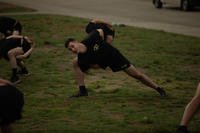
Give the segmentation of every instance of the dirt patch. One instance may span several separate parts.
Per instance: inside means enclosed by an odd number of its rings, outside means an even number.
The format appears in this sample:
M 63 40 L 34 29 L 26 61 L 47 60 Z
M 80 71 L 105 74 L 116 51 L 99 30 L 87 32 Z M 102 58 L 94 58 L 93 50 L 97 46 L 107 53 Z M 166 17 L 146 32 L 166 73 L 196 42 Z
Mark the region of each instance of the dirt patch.
M 112 112 L 105 114 L 106 115 L 110 118 L 112 119 L 121 121 L 124 120 L 124 115 L 123 114 L 118 112 L 119 113 L 115 112 Z
M 43 46 L 40 46 L 35 49 L 37 51 L 43 51 L 47 52 L 58 51 L 59 47 L 49 44 L 46 44 L 46 41 Z
M 185 68 L 185 69 L 195 73 L 200 73 L 200 70 L 198 65 L 188 65 L 183 67 Z
M 91 72 L 85 76 L 85 80 L 86 84 L 90 85 L 91 88 L 94 88 L 94 91 L 98 93 L 114 93 L 120 90 L 118 89 L 120 88 L 125 85 L 123 84 L 128 84 L 132 82 L 133 79 L 127 75 L 123 72 L 119 72 L 115 73 L 111 71 L 113 70 L 108 69 L 104 70 L 102 69 L 99 69 L 95 70 L 91 70 Z

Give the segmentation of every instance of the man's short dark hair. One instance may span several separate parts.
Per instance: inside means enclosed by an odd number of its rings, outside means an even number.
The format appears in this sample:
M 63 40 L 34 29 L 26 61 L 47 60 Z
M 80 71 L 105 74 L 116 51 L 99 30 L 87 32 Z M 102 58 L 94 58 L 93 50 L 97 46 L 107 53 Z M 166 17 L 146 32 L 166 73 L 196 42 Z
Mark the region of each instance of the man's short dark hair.
M 69 43 L 73 41 L 75 41 L 75 39 L 73 38 L 68 38 L 65 42 L 65 48 L 68 48 Z

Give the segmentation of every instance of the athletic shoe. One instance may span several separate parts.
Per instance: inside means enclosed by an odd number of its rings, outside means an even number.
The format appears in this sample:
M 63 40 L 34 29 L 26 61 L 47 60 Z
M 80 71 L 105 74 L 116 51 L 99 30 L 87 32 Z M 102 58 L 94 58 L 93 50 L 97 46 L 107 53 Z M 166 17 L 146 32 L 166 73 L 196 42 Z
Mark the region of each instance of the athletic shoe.
M 78 93 L 71 96 L 68 98 L 76 98 L 86 96 L 88 96 L 88 93 L 87 92 L 83 93 L 79 92 Z
M 186 126 L 179 126 L 177 130 L 177 133 L 189 133 L 189 131 L 188 131 Z
M 11 82 L 14 84 L 16 84 L 20 82 L 21 82 L 21 81 L 18 76 L 12 76 L 11 78 Z
M 26 68 L 25 68 L 21 70 L 16 73 L 19 74 L 23 76 L 29 76 L 30 74 Z
M 163 88 L 159 87 L 155 90 L 157 90 L 161 97 L 166 97 L 167 96 L 166 93 Z

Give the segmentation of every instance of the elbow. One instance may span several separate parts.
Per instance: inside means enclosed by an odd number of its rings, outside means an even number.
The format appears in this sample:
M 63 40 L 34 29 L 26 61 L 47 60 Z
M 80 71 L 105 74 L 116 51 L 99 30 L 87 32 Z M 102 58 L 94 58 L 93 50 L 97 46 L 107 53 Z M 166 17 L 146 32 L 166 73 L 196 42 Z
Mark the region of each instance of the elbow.
M 98 22 L 94 19 L 93 19 L 89 22 L 93 23 L 97 23 Z
M 102 38 L 104 38 L 104 31 L 101 29 L 97 29 L 97 30 Z

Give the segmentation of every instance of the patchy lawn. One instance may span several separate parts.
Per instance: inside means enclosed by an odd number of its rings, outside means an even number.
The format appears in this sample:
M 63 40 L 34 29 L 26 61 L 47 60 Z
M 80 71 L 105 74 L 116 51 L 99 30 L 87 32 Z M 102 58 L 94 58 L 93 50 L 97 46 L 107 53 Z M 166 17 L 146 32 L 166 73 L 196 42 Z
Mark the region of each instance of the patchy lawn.
M 184 108 L 195 92 L 197 84 L 200 80 L 200 75 L 199 71 L 200 65 L 200 38 L 191 37 L 159 31 L 126 26 L 122 27 L 115 26 L 116 32 L 116 37 L 113 45 L 119 49 L 135 66 L 148 75 L 157 83 L 165 88 L 169 96 L 165 99 L 161 99 L 157 93 L 121 72 L 113 73 L 108 69 L 106 71 L 102 70 L 90 70 L 86 76 L 86 83 L 89 90 L 89 95 L 87 98 L 71 99 L 67 98 L 78 90 L 75 83 L 72 65 L 72 61 L 75 56 L 64 48 L 64 42 L 67 37 L 74 37 L 80 40 L 86 35 L 84 28 L 88 20 L 79 18 L 63 16 L 49 15 L 14 15 L 13 17 L 19 20 L 23 25 L 23 35 L 32 36 L 36 43 L 36 48 L 30 58 L 25 62 L 31 74 L 29 77 L 22 77 L 22 82 L 16 86 L 25 94 L 25 105 L 23 111 L 23 118 L 14 125 L 16 133 L 34 133 L 38 132 L 45 133 L 67 133 L 133 133 L 170 133 L 175 132 L 181 118 Z M 0 75 L 7 79 L 10 79 L 10 64 L 1 58 L 0 63 Z M 190 124 L 190 130 L 194 133 L 198 133 L 200 121 L 198 114 L 192 120 Z

